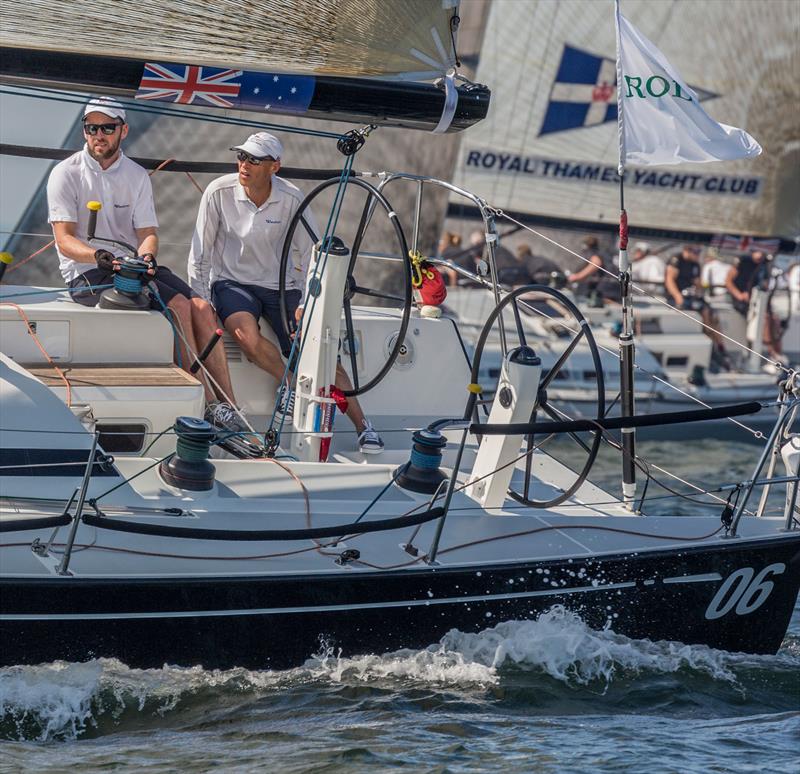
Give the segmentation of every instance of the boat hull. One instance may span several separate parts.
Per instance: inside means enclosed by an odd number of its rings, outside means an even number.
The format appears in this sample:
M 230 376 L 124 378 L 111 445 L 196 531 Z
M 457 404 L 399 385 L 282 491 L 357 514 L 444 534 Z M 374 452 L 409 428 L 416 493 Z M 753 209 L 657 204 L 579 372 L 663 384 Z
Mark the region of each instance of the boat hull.
M 775 653 L 784 637 L 800 586 L 800 534 L 763 540 L 732 540 L 710 546 L 558 560 L 371 572 L 344 567 L 329 574 L 166 578 L 5 578 L 0 581 L 0 664 L 5 665 L 115 657 L 132 667 L 156 668 L 166 664 L 282 669 L 295 666 L 327 647 L 347 656 L 429 646 L 453 628 L 474 633 L 506 620 L 533 619 L 558 604 L 576 612 L 593 628 L 608 627 L 628 637 L 678 641 L 732 651 Z

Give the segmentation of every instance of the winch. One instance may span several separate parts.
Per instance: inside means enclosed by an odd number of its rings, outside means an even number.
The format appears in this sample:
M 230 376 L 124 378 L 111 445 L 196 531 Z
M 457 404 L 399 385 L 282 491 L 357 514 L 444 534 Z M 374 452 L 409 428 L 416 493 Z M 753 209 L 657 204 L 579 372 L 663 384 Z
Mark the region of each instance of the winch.
M 174 427 L 177 438 L 175 454 L 167 460 L 162 461 L 159 466 L 159 473 L 166 483 L 177 488 L 193 491 L 207 491 L 213 488 L 216 470 L 214 466 L 208 459 L 211 444 L 216 440 L 216 432 L 211 424 L 201 419 L 186 416 L 177 418 Z

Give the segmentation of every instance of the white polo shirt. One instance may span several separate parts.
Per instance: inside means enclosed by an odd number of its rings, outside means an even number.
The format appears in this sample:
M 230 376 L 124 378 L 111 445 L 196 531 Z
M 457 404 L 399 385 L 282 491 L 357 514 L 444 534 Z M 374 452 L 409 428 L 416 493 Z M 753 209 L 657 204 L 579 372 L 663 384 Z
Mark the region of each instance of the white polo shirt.
M 712 296 L 725 295 L 727 292 L 725 285 L 726 279 L 732 265 L 718 259 L 713 259 L 704 263 L 701 272 L 701 284 L 706 288 L 711 288 L 710 293 Z
M 210 300 L 210 286 L 218 280 L 227 279 L 240 283 L 272 289 L 279 289 L 281 253 L 291 219 L 305 197 L 298 187 L 287 181 L 273 175 L 271 192 L 267 201 L 259 207 L 252 202 L 239 182 L 237 172 L 212 180 L 202 196 L 188 262 L 188 278 L 192 289 L 206 300 Z M 310 262 L 313 243 L 302 223 L 295 229 L 287 271 L 287 288 L 304 290 L 306 273 Z M 306 218 L 314 232 L 320 236 L 311 211 L 307 209 Z
M 105 171 L 90 155 L 85 148 L 62 161 L 53 168 L 47 183 L 48 221 L 77 223 L 76 237 L 84 242 L 88 241 L 89 211 L 85 205 L 91 200 L 99 201 L 102 205 L 97 218 L 96 235 L 125 242 L 138 247 L 137 228 L 158 227 L 154 206 L 151 182 L 145 169 L 128 158 L 121 151 L 119 158 Z M 60 268 L 64 280 L 68 282 L 92 268 L 94 264 L 77 262 L 59 252 Z M 123 249 L 98 241 L 97 248 L 102 247 L 120 256 L 125 254 Z
M 654 255 L 647 255 L 643 258 L 635 261 L 631 264 L 631 277 L 634 282 L 638 282 L 652 284 L 663 284 L 665 279 L 666 265 L 661 257 Z

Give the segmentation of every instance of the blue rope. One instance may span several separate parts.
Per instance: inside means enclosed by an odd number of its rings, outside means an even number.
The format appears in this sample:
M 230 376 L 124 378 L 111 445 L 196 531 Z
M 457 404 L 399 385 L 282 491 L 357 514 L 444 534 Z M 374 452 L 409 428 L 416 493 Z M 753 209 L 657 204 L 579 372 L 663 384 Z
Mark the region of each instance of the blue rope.
M 423 469 L 437 469 L 441 461 L 442 457 L 441 453 L 433 454 L 429 454 L 418 451 L 415 447 L 412 446 L 410 460 L 411 464 L 416 467 Z
M 312 280 L 320 279 L 324 273 L 330 249 L 329 235 L 335 231 L 340 213 L 347 181 L 354 159 L 353 154 L 347 158 L 341 173 L 334 202 L 331 208 L 322 241 L 324 252 L 314 267 Z M 280 383 L 268 429 L 268 431 L 274 428 L 281 393 L 285 385 L 288 387 L 289 366 L 294 360 L 295 352 L 297 352 L 296 361 L 298 365 L 306 342 L 308 331 L 308 326 L 302 324 L 306 319 L 311 321 L 318 298 L 315 294 L 312 298 L 309 307 L 304 308 L 300 323 L 303 340 L 298 343 L 299 336 L 295 335 Z M 276 440 L 279 443 L 286 415 L 282 413 L 278 427 Z
M 114 286 L 116 290 L 127 293 L 138 294 L 142 291 L 142 281 L 141 277 L 131 278 L 124 277 L 117 273 L 114 276 Z
M 178 367 L 183 368 L 181 354 L 181 343 L 172 313 L 164 303 L 154 285 L 148 285 L 149 289 L 152 295 L 157 301 L 161 307 L 163 313 L 172 328 L 175 345 L 176 358 Z

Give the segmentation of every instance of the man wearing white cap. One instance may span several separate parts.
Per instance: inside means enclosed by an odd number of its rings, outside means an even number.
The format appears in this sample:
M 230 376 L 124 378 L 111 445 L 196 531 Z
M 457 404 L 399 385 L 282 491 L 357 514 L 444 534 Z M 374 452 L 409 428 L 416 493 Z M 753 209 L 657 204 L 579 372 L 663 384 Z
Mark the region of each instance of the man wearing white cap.
M 92 99 L 85 107 L 83 119 L 84 148 L 56 165 L 50 175 L 47 186 L 48 210 L 60 263 L 60 269 L 73 300 L 85 306 L 95 306 L 101 297 L 97 287 L 111 285 L 119 256 L 125 251 L 113 245 L 98 249 L 88 243 L 89 201 L 98 200 L 103 206 L 97 214 L 96 236 L 124 242 L 136 247 L 138 256 L 150 264 L 148 282 L 155 285 L 162 300 L 176 320 L 194 353 L 211 338 L 216 327 L 216 317 L 210 304 L 194 295 L 188 285 L 167 268 L 157 266 L 155 258 L 158 251 L 157 223 L 150 180 L 146 170 L 123 154 L 121 144 L 130 131 L 123 106 L 114 99 Z M 219 387 L 221 401 L 211 385 L 203 380 L 210 413 L 217 423 L 237 431 L 246 429 L 224 397 L 234 398 L 223 347 L 214 348 L 204 363 Z M 194 358 L 181 343 L 181 363 L 187 371 Z M 153 297 L 150 308 L 161 310 L 161 304 Z
M 209 184 L 202 197 L 188 262 L 188 275 L 193 291 L 213 303 L 221 320 L 248 358 L 281 382 L 286 369 L 282 357 L 289 357 L 291 344 L 281 319 L 279 294 L 281 253 L 290 222 L 304 199 L 303 193 L 294 185 L 275 175 L 280 168 L 283 149 L 279 140 L 267 131 L 250 135 L 243 144 L 230 148 L 237 152 L 238 172 L 221 177 Z M 288 313 L 299 320 L 301 300 L 313 244 L 305 229 L 298 228 L 294 234 L 286 280 Z M 383 450 L 383 441 L 364 415 L 357 401 L 349 398 L 347 414 L 357 429 L 359 449 L 365 453 L 377 453 Z M 294 389 L 284 387 L 279 398 L 279 409 L 287 415 L 293 412 Z M 260 333 L 259 319 L 265 317 L 278 339 L 280 350 Z M 337 366 L 336 385 L 342 389 L 351 389 L 346 373 Z M 318 232 L 309 210 L 306 215 L 311 228 Z

